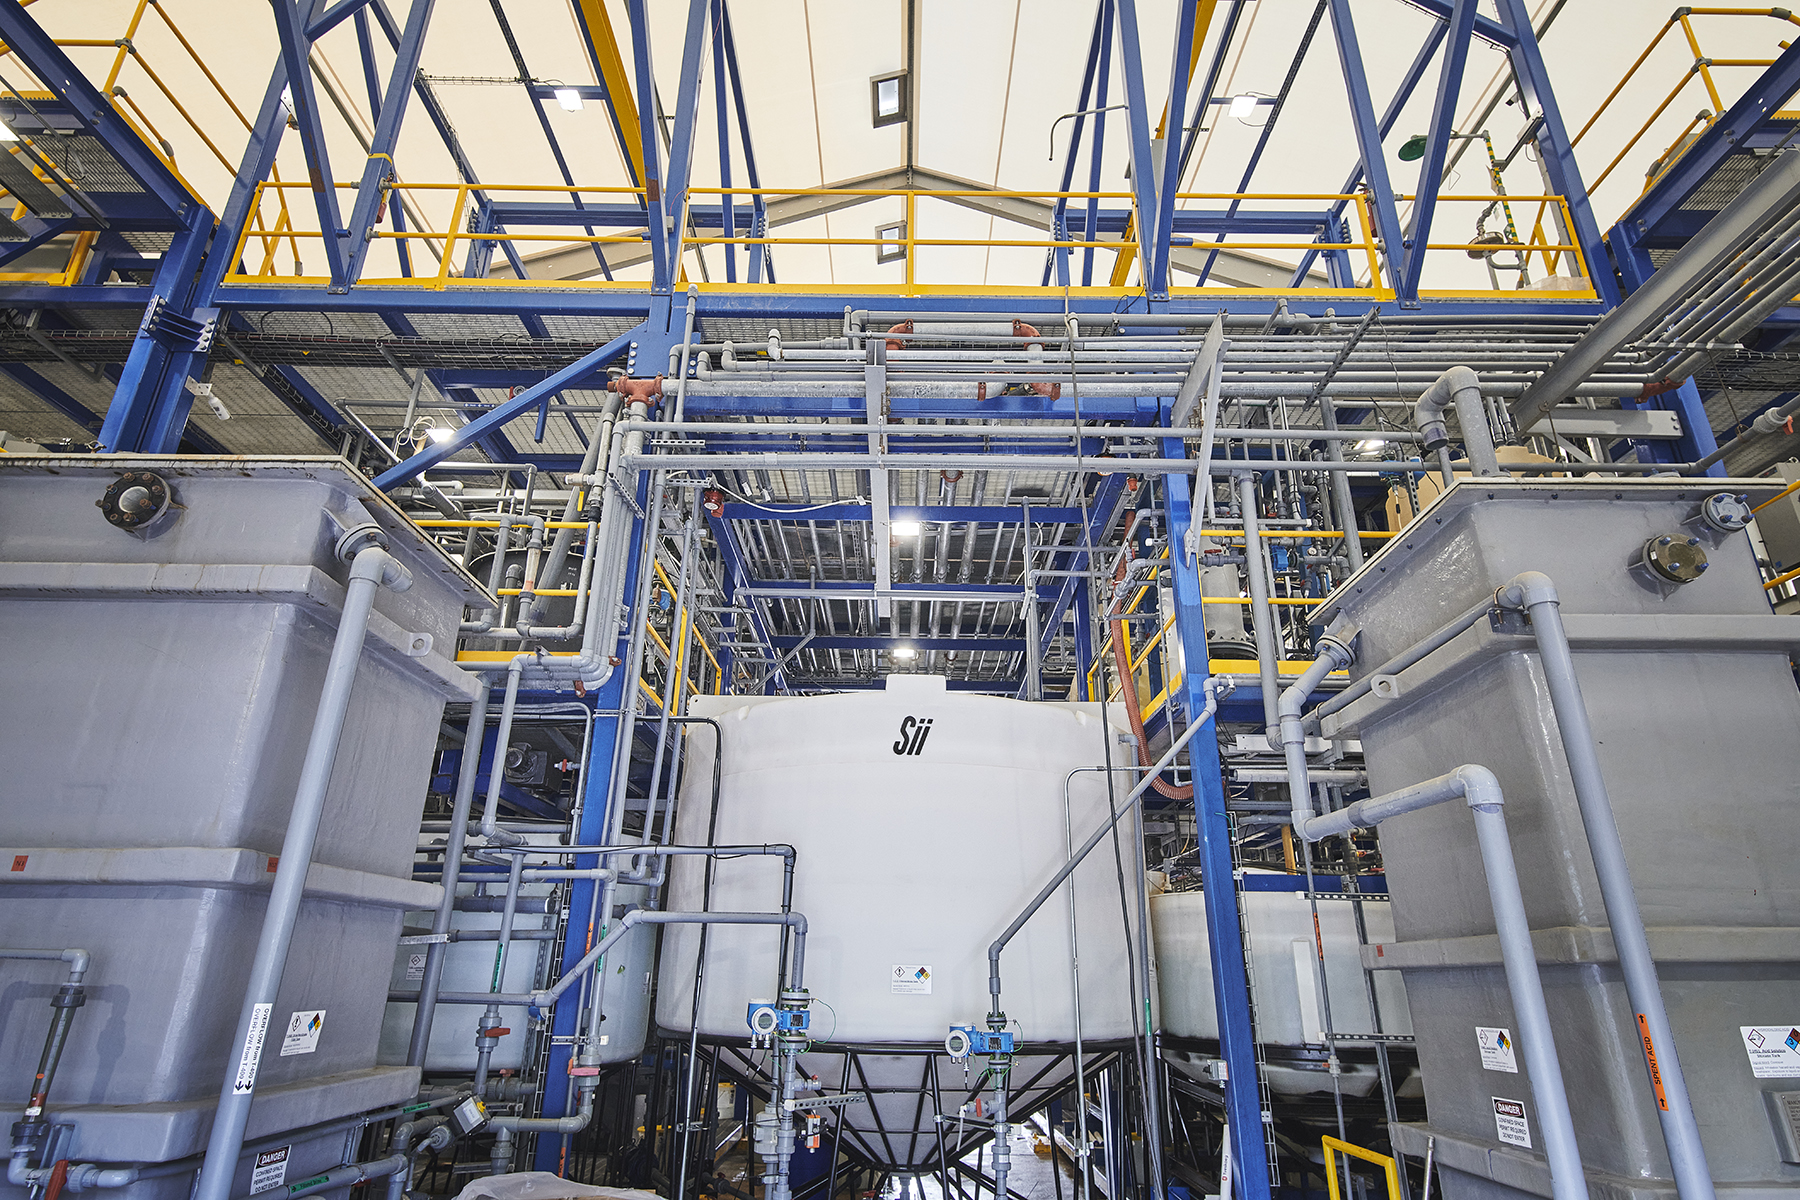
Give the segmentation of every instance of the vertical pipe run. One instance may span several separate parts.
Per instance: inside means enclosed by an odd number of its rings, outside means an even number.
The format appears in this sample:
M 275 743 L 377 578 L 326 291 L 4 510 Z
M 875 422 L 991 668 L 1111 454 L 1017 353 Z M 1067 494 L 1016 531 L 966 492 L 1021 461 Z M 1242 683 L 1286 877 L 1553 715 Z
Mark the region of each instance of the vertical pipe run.
M 1541 573 L 1529 572 L 1517 576 L 1501 593 L 1501 602 L 1528 612 L 1594 864 L 1627 993 L 1639 1022 L 1649 1069 L 1659 1077 L 1666 1102 L 1657 1111 L 1681 1200 L 1711 1200 L 1715 1191 L 1634 891 L 1566 634 L 1554 583 Z
M 1259 528 L 1255 475 L 1250 472 L 1238 472 L 1237 478 L 1246 551 L 1245 569 L 1249 585 L 1253 631 L 1259 667 L 1261 697 L 1266 727 L 1271 737 L 1278 735 L 1278 654 L 1270 618 L 1267 565 Z
M 229 1057 L 195 1200 L 231 1200 L 231 1189 L 244 1138 L 264 1044 L 291 942 L 376 591 L 383 585 L 403 592 L 413 583 L 409 571 L 382 548 L 380 529 L 368 524 L 348 531 L 337 544 L 338 558 L 351 561 L 346 595 L 291 813 L 232 1045 L 237 1052 Z
M 410 1066 L 424 1066 L 447 949 L 447 939 L 455 904 L 468 823 L 484 737 L 490 692 L 485 679 L 476 697 L 472 700 L 445 850 L 441 882 L 445 893 L 433 921 L 432 933 L 438 939 L 428 946 L 407 1061 Z

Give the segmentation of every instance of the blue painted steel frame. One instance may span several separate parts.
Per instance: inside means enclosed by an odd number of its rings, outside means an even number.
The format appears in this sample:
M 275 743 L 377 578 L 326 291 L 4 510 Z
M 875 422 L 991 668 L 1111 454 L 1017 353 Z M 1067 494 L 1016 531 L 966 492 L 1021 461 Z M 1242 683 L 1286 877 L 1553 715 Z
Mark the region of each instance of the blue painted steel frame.
M 1436 96 L 1415 192 L 1413 233 L 1406 243 L 1402 268 L 1395 288 L 1401 304 L 1416 301 L 1431 227 L 1456 113 L 1476 11 L 1476 0 L 1454 0 Z
M 1376 225 L 1375 235 L 1382 244 L 1381 256 L 1390 280 L 1394 278 L 1397 256 L 1402 244 L 1402 229 L 1387 170 L 1380 127 L 1375 118 L 1364 65 L 1352 18 L 1350 0 L 1329 0 L 1329 11 L 1350 107 L 1353 128 L 1362 162 L 1363 174 L 1369 185 L 1371 217 Z
M 1268 1200 L 1270 1194 L 1247 977 L 1239 919 L 1229 820 L 1220 764 L 1212 731 L 1206 728 L 1189 742 L 1195 809 L 1220 1043 L 1228 1077 L 1223 1085 L 1236 1167 L 1235 1178 L 1243 1200 Z M 1181 688 L 1188 714 L 1204 712 L 1207 650 L 1198 571 L 1183 554 L 1171 556 L 1177 627 L 1188 668 Z M 1165 476 L 1165 495 L 1171 545 L 1181 546 L 1192 519 L 1190 480 L 1185 475 Z M 1181 442 L 1165 438 L 1163 453 L 1177 456 L 1185 452 Z

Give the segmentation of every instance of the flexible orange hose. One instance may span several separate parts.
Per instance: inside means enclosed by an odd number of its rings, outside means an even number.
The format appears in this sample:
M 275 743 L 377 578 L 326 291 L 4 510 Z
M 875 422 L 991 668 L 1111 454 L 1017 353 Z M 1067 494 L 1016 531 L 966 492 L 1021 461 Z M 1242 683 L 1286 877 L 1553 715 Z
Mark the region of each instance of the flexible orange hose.
M 1147 768 L 1155 763 L 1150 753 L 1135 683 L 1124 638 L 1124 621 L 1114 617 L 1109 622 L 1114 657 L 1121 681 L 1121 694 L 1133 731 L 1140 766 Z M 1175 785 L 1167 783 L 1159 774 L 1153 780 L 1152 785 L 1159 794 L 1172 799 L 1192 799 L 1194 792 L 1193 785 Z M 1123 579 L 1127 564 L 1127 556 L 1121 554 L 1119 567 L 1114 576 L 1115 583 Z

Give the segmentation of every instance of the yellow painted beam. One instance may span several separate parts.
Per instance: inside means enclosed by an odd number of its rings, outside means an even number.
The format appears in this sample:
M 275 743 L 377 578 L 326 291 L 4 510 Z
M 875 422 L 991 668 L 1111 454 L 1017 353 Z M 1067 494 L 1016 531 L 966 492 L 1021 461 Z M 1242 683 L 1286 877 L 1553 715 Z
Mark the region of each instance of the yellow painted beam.
M 646 177 L 642 146 L 642 134 L 631 84 L 631 72 L 623 61 L 604 0 L 575 0 L 573 7 L 577 20 L 588 40 L 592 58 L 602 85 L 606 88 L 622 143 L 621 149 L 630 163 L 635 182 L 641 184 Z

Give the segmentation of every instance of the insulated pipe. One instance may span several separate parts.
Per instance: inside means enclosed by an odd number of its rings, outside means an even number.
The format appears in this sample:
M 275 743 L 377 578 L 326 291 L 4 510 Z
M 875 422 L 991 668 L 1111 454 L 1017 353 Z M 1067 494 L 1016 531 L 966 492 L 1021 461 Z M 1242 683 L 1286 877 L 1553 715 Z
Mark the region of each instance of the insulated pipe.
M 1636 1015 L 1652 1083 L 1657 1086 L 1658 1115 L 1681 1200 L 1712 1200 L 1713 1185 L 1628 868 L 1567 636 L 1562 624 L 1556 587 L 1549 577 L 1534 571 L 1515 576 L 1498 594 L 1500 605 L 1528 613 L 1599 883 L 1622 975 Z
M 444 894 L 433 920 L 432 934 L 440 938 L 449 933 L 453 913 L 458 905 L 457 891 L 473 796 L 484 738 L 490 690 L 484 680 L 470 708 L 448 836 L 445 844 L 441 881 Z M 423 1066 L 435 1013 L 437 994 L 441 984 L 447 945 L 439 939 L 428 946 L 407 1060 L 409 1066 Z M 496 746 L 496 761 L 503 753 Z
M 1007 944 L 1122 818 L 1133 811 L 1137 802 L 1158 774 L 1172 764 L 1181 751 L 1202 728 L 1211 728 L 1219 698 L 1235 688 L 1235 682 L 1225 676 L 1208 677 L 1203 686 L 1207 700 L 1201 712 L 1193 715 L 1188 726 L 1113 813 L 1066 862 L 988 948 L 989 984 L 992 1012 L 1001 1012 L 1001 988 L 1000 959 Z
M 1428 781 L 1378 797 L 1369 798 L 1332 813 L 1305 821 L 1304 833 L 1308 841 L 1339 834 L 1460 797 L 1466 801 L 1473 814 L 1511 998 L 1520 1027 L 1518 1043 L 1525 1058 L 1550 1171 L 1554 1200 L 1586 1200 L 1589 1194 L 1574 1133 L 1573 1124 L 1503 810 L 1504 799 L 1497 781 L 1488 768 L 1470 764 Z
M 350 563 L 345 599 L 253 962 L 229 1059 L 194 1200 L 228 1200 L 242 1147 L 264 1043 L 289 950 L 376 591 L 383 586 L 402 592 L 412 585 L 411 573 L 383 548 L 380 528 L 370 524 L 352 528 L 337 541 L 336 556 Z
M 1273 734 L 1278 728 L 1277 700 L 1279 691 L 1276 640 L 1270 617 L 1267 563 L 1260 536 L 1256 480 L 1251 472 L 1237 472 L 1237 478 L 1245 544 L 1246 566 L 1251 604 L 1252 630 L 1258 659 L 1261 695 L 1266 730 Z

